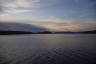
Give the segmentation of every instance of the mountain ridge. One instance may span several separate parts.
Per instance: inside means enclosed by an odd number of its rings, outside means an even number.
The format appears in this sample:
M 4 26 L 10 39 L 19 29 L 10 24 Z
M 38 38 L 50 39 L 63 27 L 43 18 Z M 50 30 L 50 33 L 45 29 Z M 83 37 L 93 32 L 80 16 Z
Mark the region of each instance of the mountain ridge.
M 10 22 L 12 23 L 8 22 L 0 22 L 0 31 L 25 31 L 29 32 L 27 31 L 32 32 L 38 32 L 47 31 L 48 29 L 41 27 L 39 27 L 34 25 L 28 24 L 18 23 L 14 23 Z

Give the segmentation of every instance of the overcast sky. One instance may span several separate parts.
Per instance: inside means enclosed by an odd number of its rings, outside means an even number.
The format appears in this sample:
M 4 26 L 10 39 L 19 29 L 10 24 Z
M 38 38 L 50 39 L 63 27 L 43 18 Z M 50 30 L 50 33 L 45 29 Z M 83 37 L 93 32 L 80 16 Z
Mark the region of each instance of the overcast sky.
M 51 30 L 60 31 L 66 31 L 66 30 L 70 31 L 74 31 L 91 30 L 95 30 L 96 28 L 96 0 L 0 0 L 0 21 L 3 22 L 20 22 L 24 23 L 35 24 L 35 25 L 44 27 Z

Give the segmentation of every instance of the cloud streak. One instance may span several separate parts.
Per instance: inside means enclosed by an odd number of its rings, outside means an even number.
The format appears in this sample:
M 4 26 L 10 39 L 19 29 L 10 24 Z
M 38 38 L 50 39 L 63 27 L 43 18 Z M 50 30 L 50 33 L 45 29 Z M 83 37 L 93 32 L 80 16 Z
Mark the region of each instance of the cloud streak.
M 64 22 L 60 23 L 52 22 L 42 22 L 34 24 L 38 26 L 44 27 L 52 31 L 80 31 L 93 30 L 96 28 L 96 25 L 88 24 L 90 25 L 86 24 L 81 25 L 83 24 L 70 23 Z
M 81 31 L 94 30 L 96 29 L 96 24 L 94 24 L 88 23 L 90 24 L 86 23 L 82 23 L 84 24 L 73 22 L 75 21 L 69 20 L 57 20 L 53 19 L 55 20 L 51 19 L 53 20 L 49 19 L 47 19 L 43 20 L 45 19 L 41 20 L 27 20 L 21 19 L 23 20 L 19 19 L 14 19 L 16 18 L 12 19 L 7 18 L 5 19 L 6 18 L 2 18 L 1 17 L 0 22 L 12 22 L 22 23 L 35 25 L 39 27 L 43 27 L 49 30 L 54 31 Z M 90 21 L 88 22 L 94 22 L 94 20 L 80 20 L 83 21 L 88 21 L 86 22 Z M 20 21 L 21 21 L 22 22 L 20 22 Z
M 96 24 L 86 23 L 81 24 L 83 23 L 77 23 L 71 20 L 53 20 L 47 19 L 45 20 L 37 20 L 37 22 L 35 21 L 33 22 L 32 20 L 32 23 L 30 22 L 28 23 L 36 25 L 42 27 L 44 27 L 52 31 L 81 31 L 94 30 L 96 29 Z M 87 21 L 94 22 L 94 20 L 81 20 L 83 21 Z M 63 21 L 63 22 L 62 23 L 62 21 Z
M 29 12 L 33 10 L 38 7 L 39 4 L 37 4 L 41 1 L 39 0 L 13 0 L 15 1 L 9 0 L 0 0 L 0 9 L 4 12 L 0 15 L 3 16 L 4 16 L 12 14 L 20 13 L 25 12 Z

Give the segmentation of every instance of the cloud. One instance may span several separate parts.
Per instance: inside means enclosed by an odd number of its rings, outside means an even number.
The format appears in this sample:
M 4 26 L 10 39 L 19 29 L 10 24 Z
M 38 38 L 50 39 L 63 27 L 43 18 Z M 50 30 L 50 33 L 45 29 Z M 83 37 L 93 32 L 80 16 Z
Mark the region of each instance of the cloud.
M 90 25 L 84 24 L 84 25 L 72 23 L 62 22 L 63 23 L 50 22 L 42 22 L 34 24 L 36 25 L 47 28 L 48 29 L 52 31 L 80 31 L 93 30 L 96 28 L 96 25 Z
M 96 20 L 90 20 L 92 19 L 87 20 L 89 19 L 85 20 L 78 20 L 76 21 L 80 21 L 76 23 L 75 21 L 71 20 L 61 20 L 57 19 L 59 20 L 51 19 L 43 19 L 39 20 L 41 19 L 35 20 L 22 19 L 12 18 L 5 18 L 7 19 L 3 18 L 0 18 L 0 22 L 13 22 L 13 21 L 18 23 L 22 23 L 35 25 L 39 27 L 43 27 L 52 31 L 79 31 L 92 30 L 96 30 L 96 24 L 94 23 L 93 25 L 91 22 L 96 22 L 94 21 Z M 87 22 L 87 23 L 85 23 L 83 21 Z M 82 21 L 83 23 L 81 23 Z M 90 22 L 89 24 L 88 22 Z M 79 22 L 80 22 L 80 23 L 79 24 Z
M 83 31 L 92 30 L 96 30 L 96 24 L 89 23 L 85 23 L 81 24 L 82 23 L 76 23 L 75 21 L 71 20 L 58 20 L 44 19 L 46 20 L 42 19 L 44 20 L 37 20 L 37 23 L 36 20 L 33 22 L 30 21 L 29 23 L 32 24 L 42 27 L 46 28 L 52 31 Z M 83 21 L 81 22 L 86 21 L 94 22 L 94 20 L 82 20 Z M 78 19 L 77 21 L 79 21 Z
M 9 0 L 0 0 L 0 9 L 4 12 L 0 15 L 3 16 L 4 16 L 12 14 L 20 13 L 25 12 L 29 12 L 33 10 L 39 6 L 39 4 L 40 0 L 13 0 L 15 1 Z

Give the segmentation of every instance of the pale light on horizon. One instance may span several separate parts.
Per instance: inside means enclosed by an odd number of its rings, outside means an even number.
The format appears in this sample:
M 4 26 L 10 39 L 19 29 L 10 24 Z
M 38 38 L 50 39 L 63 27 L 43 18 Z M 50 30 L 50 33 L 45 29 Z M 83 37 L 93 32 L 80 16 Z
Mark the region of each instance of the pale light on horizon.
M 49 0 L 44 1 L 46 0 L 13 0 L 15 1 L 9 0 L 0 0 L 0 22 L 13 22 L 29 24 L 38 26 L 46 28 L 50 30 L 59 31 L 75 31 L 92 30 L 96 30 L 96 16 L 95 9 L 93 5 L 95 5 L 94 3 L 89 0 L 51 0 L 53 1 Z

